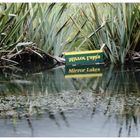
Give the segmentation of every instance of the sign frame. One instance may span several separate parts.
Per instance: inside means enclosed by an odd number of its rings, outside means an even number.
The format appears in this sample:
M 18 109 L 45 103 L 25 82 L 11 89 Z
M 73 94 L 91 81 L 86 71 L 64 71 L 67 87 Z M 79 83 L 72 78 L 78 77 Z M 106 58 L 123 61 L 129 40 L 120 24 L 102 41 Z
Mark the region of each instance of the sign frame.
M 66 52 L 64 53 L 65 57 L 65 61 L 66 65 L 91 65 L 100 64 L 104 64 L 103 54 L 103 50 L 90 50 L 92 51 L 87 51 L 71 52 Z

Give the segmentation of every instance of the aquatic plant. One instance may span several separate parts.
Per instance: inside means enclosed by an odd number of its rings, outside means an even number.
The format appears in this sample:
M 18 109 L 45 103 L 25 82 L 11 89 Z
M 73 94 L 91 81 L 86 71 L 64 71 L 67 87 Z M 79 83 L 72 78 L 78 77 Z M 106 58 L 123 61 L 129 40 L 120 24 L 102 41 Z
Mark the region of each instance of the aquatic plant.
M 139 50 L 138 46 L 140 38 L 140 33 L 139 31 L 140 27 L 139 18 L 140 20 L 139 8 L 139 4 L 135 3 L 108 4 L 77 4 L 55 3 L 44 3 L 46 4 L 38 3 L 0 3 L 0 17 L 1 21 L 0 28 L 0 52 L 1 56 L 7 55 L 9 53 L 13 53 L 20 54 L 23 47 L 27 47 L 33 52 L 41 58 L 42 54 L 38 53 L 38 50 L 30 49 L 30 47 L 35 45 L 38 48 L 45 51 L 47 53 L 56 56 L 62 56 L 64 51 L 86 50 L 103 49 L 106 57 L 108 59 L 113 63 L 120 63 L 122 64 L 131 59 L 135 59 L 139 58 Z M 33 44 L 29 46 L 25 45 L 25 44 L 30 42 Z M 19 43 L 23 43 L 24 45 L 19 45 Z M 135 54 L 137 57 L 134 57 Z M 7 62 L 6 58 L 4 58 Z M 134 53 L 137 52 L 138 54 Z
M 139 23 L 140 15 L 139 4 L 135 3 L 134 4 L 130 3 L 122 3 L 120 4 L 89 4 L 83 5 L 83 8 L 81 8 L 82 19 L 84 20 L 87 19 L 88 23 L 87 21 L 86 27 L 81 31 L 84 33 L 83 37 L 86 41 L 85 40 L 83 44 L 80 44 L 78 48 L 80 49 L 85 47 L 88 46 L 88 49 L 100 49 L 104 49 L 105 55 L 112 63 L 119 63 L 123 64 L 128 60 L 132 59 L 138 45 L 140 38 L 140 31 L 139 33 L 140 27 L 140 21 Z M 102 48 L 103 44 L 105 44 L 103 48 Z M 81 24 L 80 21 L 79 24 Z
M 69 19 L 67 19 L 65 11 L 66 11 L 67 4 L 57 4 L 53 3 L 49 4 L 45 4 L 23 3 L 24 4 L 16 3 L 1 3 L 1 12 L 0 19 L 1 17 L 0 32 L 0 65 L 9 66 L 15 65 L 30 61 L 32 58 L 32 60 L 36 59 L 34 56 L 38 57 L 41 60 L 48 63 L 48 64 L 52 64 L 54 67 L 53 60 L 57 62 L 62 61 L 59 59 L 51 56 L 51 55 L 58 56 L 62 55 L 63 48 L 65 45 L 68 39 L 65 38 L 69 35 L 65 35 L 70 33 L 72 30 L 69 33 L 68 29 L 67 32 L 62 30 L 68 25 Z M 65 14 L 65 16 L 61 16 Z M 63 45 L 63 41 L 65 42 Z M 62 22 L 59 21 L 61 20 Z

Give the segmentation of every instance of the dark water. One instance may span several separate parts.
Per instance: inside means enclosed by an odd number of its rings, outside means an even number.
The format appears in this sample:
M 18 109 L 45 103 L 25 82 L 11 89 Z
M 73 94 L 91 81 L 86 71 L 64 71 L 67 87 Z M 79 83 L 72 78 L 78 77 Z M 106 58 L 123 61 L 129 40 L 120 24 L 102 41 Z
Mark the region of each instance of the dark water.
M 140 73 L 139 68 L 122 68 L 116 69 L 112 66 L 108 68 L 95 67 L 91 66 L 85 67 L 66 67 L 68 68 L 63 67 L 36 73 L 27 73 L 23 74 L 11 73 L 3 73 L 0 77 L 0 125 L 2 129 L 0 129 L 0 137 L 14 137 L 16 136 L 21 137 L 53 137 L 78 137 L 108 137 L 131 136 L 140 136 Z

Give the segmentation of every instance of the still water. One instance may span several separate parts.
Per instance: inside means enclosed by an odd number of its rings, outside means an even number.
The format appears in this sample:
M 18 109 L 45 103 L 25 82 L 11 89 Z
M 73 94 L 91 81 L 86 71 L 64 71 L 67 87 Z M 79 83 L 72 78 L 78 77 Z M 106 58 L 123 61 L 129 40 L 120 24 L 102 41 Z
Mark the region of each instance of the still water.
M 27 73 L 18 73 L 14 72 L 10 73 L 3 72 L 0 76 L 0 127 L 1 125 L 0 134 L 1 137 L 63 137 L 111 137 L 136 136 L 140 136 L 140 73 L 139 68 L 120 68 L 116 69 L 112 66 L 105 68 L 89 66 L 84 67 L 62 67 L 50 70 L 46 70 L 42 72 Z

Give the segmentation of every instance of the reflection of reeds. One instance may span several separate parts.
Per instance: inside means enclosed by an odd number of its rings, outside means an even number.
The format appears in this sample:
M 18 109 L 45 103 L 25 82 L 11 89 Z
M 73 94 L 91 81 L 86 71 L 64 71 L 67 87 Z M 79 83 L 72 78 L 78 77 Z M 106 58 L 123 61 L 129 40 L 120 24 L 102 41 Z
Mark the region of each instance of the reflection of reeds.
M 35 114 L 39 117 L 41 117 L 41 115 L 46 113 L 49 118 L 59 127 L 61 126 L 59 119 L 60 117 L 68 128 L 70 125 L 65 111 L 73 109 L 81 109 L 85 110 L 90 109 L 91 111 L 91 119 L 100 109 L 108 118 L 108 122 L 110 118 L 115 116 L 116 121 L 119 126 L 118 132 L 118 136 L 122 136 L 125 129 L 130 137 L 133 129 L 139 130 L 138 129 L 140 111 L 139 107 L 140 103 L 139 88 L 139 72 L 135 73 L 127 69 L 118 70 L 113 68 L 113 65 L 110 69 L 106 68 L 103 73 L 103 77 L 98 78 L 68 79 L 64 79 L 64 72 L 63 68 L 43 72 L 24 76 L 23 82 L 19 81 L 22 79 L 22 75 L 13 79 L 17 82 L 15 84 L 11 83 L 11 78 L 9 79 L 1 76 L 1 80 L 8 82 L 0 83 L 7 87 L 3 89 L 0 99 L 0 111 L 1 109 L 0 117 L 3 118 L 13 117 L 15 123 L 17 119 L 27 115 L 31 117 Z M 30 128 L 32 128 L 31 124 L 31 120 L 27 119 Z M 24 81 L 31 81 L 31 85 L 29 83 Z
M 136 72 L 132 70 L 134 69 L 122 68 L 124 69 L 116 70 L 115 69 L 110 73 L 112 73 L 110 79 L 111 80 L 109 84 L 108 82 L 106 83 L 105 81 L 105 86 L 107 85 L 105 92 L 109 93 L 111 94 L 107 94 L 110 96 L 108 102 L 107 106 L 107 110 L 105 112 L 105 116 L 108 110 L 111 110 L 111 107 L 114 102 L 112 104 L 112 100 L 116 95 L 116 102 L 120 100 L 120 107 L 122 108 L 118 108 L 118 113 L 116 113 L 116 118 L 121 117 L 119 122 L 118 120 L 118 122 L 120 125 L 118 136 L 121 136 L 124 128 L 124 125 L 126 125 L 126 131 L 128 132 L 128 136 L 131 136 L 131 130 L 134 129 L 138 130 L 138 116 L 136 115 L 136 111 L 139 106 L 140 106 L 139 101 L 140 97 L 139 93 L 140 89 L 138 85 L 139 81 L 138 82 L 136 77 L 139 76 L 134 73 Z M 110 114 L 109 111 L 108 113 Z
M 119 69 L 114 68 L 114 66 L 112 66 L 108 69 L 107 67 L 104 72 L 103 77 L 100 79 L 96 78 L 84 79 L 84 83 L 80 80 L 76 79 L 75 85 L 81 85 L 80 86 L 81 91 L 82 91 L 91 89 L 93 92 L 93 96 L 94 100 L 92 101 L 96 104 L 93 105 L 91 117 L 98 111 L 99 105 L 103 106 L 104 110 L 103 108 L 104 115 L 108 116 L 108 121 L 111 119 L 109 118 L 114 116 L 111 114 L 115 114 L 117 119 L 119 119 L 119 115 L 121 117 L 119 122 L 117 123 L 121 125 L 118 132 L 118 136 L 122 136 L 123 135 L 124 125 L 126 126 L 127 135 L 131 137 L 131 132 L 134 128 L 137 132 L 138 130 L 138 120 L 140 112 L 137 111 L 138 109 L 140 105 L 139 100 L 140 102 L 140 98 L 139 77 L 139 73 L 138 73 L 136 68 L 123 67 Z M 97 99 L 97 95 L 101 97 L 99 102 Z M 129 110 L 126 109 L 129 108 Z M 136 111 L 137 112 L 137 116 L 136 113 Z M 93 88 L 88 88 L 91 87 Z M 78 86 L 77 87 L 78 90 Z
M 119 116 L 117 116 L 118 124 L 120 124 L 119 132 L 118 134 L 119 138 L 120 136 L 124 136 L 123 135 L 122 131 L 124 130 L 126 131 L 128 136 L 131 136 L 132 131 L 131 133 L 132 129 L 134 131 L 135 129 L 137 133 L 138 131 L 139 121 L 138 117 L 139 119 L 139 115 L 136 115 L 136 110 L 140 108 L 140 107 L 132 106 L 133 107 L 126 106 L 123 111 L 123 112 L 124 113 Z
M 27 121 L 28 125 L 31 130 L 31 135 L 33 138 L 34 133 L 34 129 L 31 121 L 31 117 L 30 116 L 26 114 L 25 117 Z

